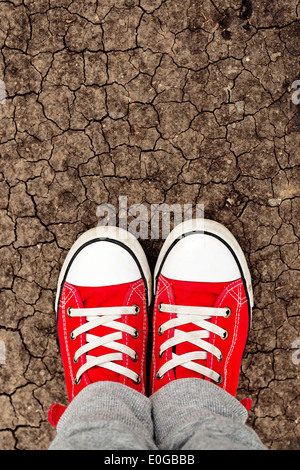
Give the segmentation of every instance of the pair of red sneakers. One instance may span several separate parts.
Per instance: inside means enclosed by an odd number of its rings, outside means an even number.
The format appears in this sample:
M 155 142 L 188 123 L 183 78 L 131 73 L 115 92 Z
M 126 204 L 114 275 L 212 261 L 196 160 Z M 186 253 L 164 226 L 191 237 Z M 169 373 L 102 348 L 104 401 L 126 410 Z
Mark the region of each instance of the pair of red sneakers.
M 152 394 L 172 380 L 195 377 L 213 382 L 235 396 L 237 388 L 242 356 L 250 327 L 253 298 L 250 273 L 242 250 L 233 235 L 221 224 L 204 218 L 184 222 L 176 227 L 165 241 L 157 261 L 154 274 L 154 299 L 152 313 L 152 278 L 146 256 L 137 239 L 127 231 L 114 227 L 96 227 L 81 235 L 68 253 L 59 277 L 56 304 L 58 335 L 68 394 L 70 402 L 85 386 L 98 381 L 112 381 L 121 383 L 145 394 Z M 55 426 L 66 407 L 56 404 L 49 409 L 49 422 Z M 152 349 L 151 365 L 147 359 Z M 151 318 L 152 334 L 148 328 Z

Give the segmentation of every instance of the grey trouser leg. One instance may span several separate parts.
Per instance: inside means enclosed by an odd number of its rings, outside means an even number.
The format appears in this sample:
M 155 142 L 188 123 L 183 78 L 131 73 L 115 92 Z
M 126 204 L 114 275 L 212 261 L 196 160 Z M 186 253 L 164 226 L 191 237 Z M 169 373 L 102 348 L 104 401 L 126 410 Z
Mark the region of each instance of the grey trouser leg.
M 60 419 L 57 426 L 57 434 L 49 449 L 54 450 L 132 450 L 157 449 L 153 441 L 153 425 L 151 415 L 151 404 L 148 398 L 136 391 L 122 384 L 104 381 L 92 384 L 83 389 L 72 401 Z
M 245 424 L 248 413 L 238 400 L 219 387 L 205 380 L 195 378 L 193 379 L 178 379 L 164 386 L 151 397 L 156 443 L 160 449 L 174 450 L 178 449 L 185 450 L 243 450 L 266 449 L 255 432 Z
M 178 450 L 265 449 L 255 432 L 245 424 L 247 417 L 247 411 L 236 399 L 217 386 L 201 379 L 179 379 L 163 387 L 149 398 L 122 384 L 111 382 L 99 382 L 88 386 L 77 395 L 59 420 L 56 437 L 50 446 L 50 450 L 86 449 L 105 450 Z

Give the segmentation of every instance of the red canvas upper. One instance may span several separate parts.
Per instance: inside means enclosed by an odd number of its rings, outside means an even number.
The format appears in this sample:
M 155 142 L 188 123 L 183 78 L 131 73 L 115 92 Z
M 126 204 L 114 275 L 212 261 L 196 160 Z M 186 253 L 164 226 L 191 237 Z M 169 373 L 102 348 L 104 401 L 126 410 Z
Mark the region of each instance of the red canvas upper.
M 59 305 L 57 326 L 61 355 L 64 368 L 68 397 L 70 402 L 83 388 L 92 383 L 100 381 L 112 381 L 124 384 L 144 394 L 146 393 L 146 363 L 148 324 L 146 295 L 144 281 L 141 279 L 134 282 L 119 285 L 102 287 L 89 287 L 75 286 L 65 281 L 62 292 Z M 140 313 L 136 315 L 123 315 L 119 321 L 126 323 L 140 332 L 138 338 L 134 338 L 128 333 L 122 333 L 122 342 L 131 348 L 138 354 L 136 363 L 128 355 L 123 354 L 122 366 L 128 367 L 142 378 L 138 385 L 127 377 L 102 367 L 93 367 L 84 372 L 78 385 L 75 385 L 74 381 L 77 371 L 86 361 L 86 354 L 82 355 L 75 364 L 73 360 L 75 352 L 85 343 L 85 333 L 81 334 L 74 341 L 70 337 L 71 332 L 86 322 L 86 317 L 68 317 L 67 312 L 68 308 L 87 308 L 110 307 L 131 306 L 137 304 L 140 308 Z M 67 407 L 56 403 L 49 408 L 48 417 L 50 423 L 55 427 Z M 117 331 L 105 326 L 99 326 L 88 331 L 97 336 L 103 336 Z M 116 352 L 106 347 L 102 346 L 93 349 L 88 353 L 94 356 Z
M 228 339 L 223 339 L 218 335 L 210 333 L 209 339 L 204 340 L 215 345 L 223 353 L 223 359 L 219 362 L 213 354 L 207 352 L 207 359 L 195 361 L 209 368 L 222 375 L 223 379 L 219 386 L 234 396 L 236 395 L 242 356 L 247 339 L 249 323 L 248 303 L 242 279 L 238 279 L 232 282 L 207 283 L 201 282 L 187 282 L 168 279 L 160 274 L 158 281 L 153 314 L 153 344 L 152 363 L 150 387 L 152 393 L 176 378 L 199 377 L 198 373 L 181 366 L 171 369 L 159 381 L 156 377 L 156 373 L 164 363 L 172 359 L 172 348 L 167 349 L 160 359 L 159 354 L 160 346 L 168 339 L 174 335 L 174 328 L 166 331 L 160 336 L 157 332 L 160 325 L 176 316 L 172 314 L 159 312 L 158 307 L 159 303 L 178 305 L 206 307 L 228 307 L 232 310 L 229 318 L 219 317 L 213 317 L 209 320 L 229 332 Z M 176 346 L 176 354 L 180 355 L 188 352 L 199 351 L 198 347 L 189 342 L 185 342 Z M 177 327 L 183 331 L 188 332 L 198 328 L 192 323 Z M 206 377 L 200 376 L 205 380 L 213 381 Z
M 104 287 L 88 287 L 74 286 L 65 282 L 61 296 L 58 315 L 58 335 L 69 400 L 70 402 L 86 385 L 99 381 L 117 381 L 133 388 L 145 395 L 145 369 L 147 334 L 148 327 L 147 322 L 147 308 L 144 281 L 141 279 L 135 282 L 120 285 Z M 122 365 L 129 368 L 141 376 L 141 382 L 137 385 L 130 379 L 115 372 L 96 366 L 84 372 L 78 385 L 73 384 L 76 374 L 81 365 L 86 362 L 86 354 L 81 355 L 76 365 L 73 360 L 74 354 L 85 342 L 85 333 L 81 334 L 74 340 L 69 339 L 71 332 L 87 321 L 84 317 L 68 317 L 67 308 L 86 308 L 130 306 L 135 304 L 140 307 L 140 313 L 136 315 L 123 315 L 120 320 L 139 330 L 139 338 L 133 338 L 129 333 L 122 333 L 122 342 L 138 353 L 138 359 L 135 363 L 128 355 L 124 354 Z M 89 333 L 98 336 L 103 336 L 116 331 L 106 326 L 100 326 L 89 330 Z M 94 356 L 116 352 L 106 347 L 102 346 L 93 349 L 88 353 Z

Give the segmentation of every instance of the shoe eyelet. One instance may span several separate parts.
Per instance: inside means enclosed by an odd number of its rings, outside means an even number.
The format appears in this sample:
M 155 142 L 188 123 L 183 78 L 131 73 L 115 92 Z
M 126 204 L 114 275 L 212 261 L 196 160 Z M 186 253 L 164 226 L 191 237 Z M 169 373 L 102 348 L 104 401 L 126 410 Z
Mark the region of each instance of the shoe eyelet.
M 228 307 L 226 307 L 226 314 L 224 318 L 229 318 L 231 314 L 231 309 Z
M 158 371 L 156 374 L 156 379 L 159 380 L 163 379 L 164 375 L 160 375 Z
M 139 330 L 137 329 L 136 328 L 134 334 L 130 335 L 133 336 L 131 337 L 135 339 L 139 337 Z
M 135 356 L 131 358 L 133 362 L 137 362 L 138 360 L 138 353 L 135 352 Z
M 162 307 L 163 302 L 160 302 L 158 305 L 158 311 L 161 312 L 162 312 L 161 309 L 161 305 Z
M 76 336 L 75 336 L 73 331 L 71 331 L 70 335 L 70 339 L 73 340 L 77 339 L 76 338 Z
M 159 326 L 158 331 L 158 335 L 161 335 L 159 336 L 163 335 L 163 332 L 161 326 Z
M 159 355 L 158 353 L 160 359 L 161 358 L 162 358 L 164 354 L 165 351 L 161 352 L 159 350 Z
M 133 305 L 133 306 L 135 309 L 135 314 L 133 315 L 138 315 L 140 312 L 140 307 L 136 304 Z
M 223 359 L 223 354 L 221 353 L 219 357 L 217 357 L 218 362 L 221 362 Z
M 137 379 L 135 380 L 132 379 L 132 380 L 135 385 L 139 385 L 141 381 L 141 379 L 140 375 L 137 375 Z
M 73 358 L 73 363 L 76 364 L 77 364 L 77 363 L 79 359 L 75 359 L 75 355 Z
M 70 318 L 72 318 L 71 311 L 71 307 L 68 307 L 67 310 L 67 316 Z
M 220 385 L 222 383 L 223 379 L 223 378 L 221 374 L 219 374 L 219 377 L 217 381 L 216 380 L 216 384 Z
M 224 332 L 222 336 L 220 337 L 224 340 L 228 338 L 228 331 L 226 330 L 224 330 Z
M 75 377 L 74 381 L 74 385 L 77 385 L 75 386 L 79 385 L 79 384 L 81 380 L 81 376 L 78 380 L 77 377 Z

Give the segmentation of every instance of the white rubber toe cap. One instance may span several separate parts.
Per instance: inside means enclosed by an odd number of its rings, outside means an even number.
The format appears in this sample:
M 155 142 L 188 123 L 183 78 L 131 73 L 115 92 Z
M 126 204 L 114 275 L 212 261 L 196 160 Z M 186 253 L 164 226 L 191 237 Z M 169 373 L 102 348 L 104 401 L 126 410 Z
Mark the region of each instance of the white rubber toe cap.
M 126 283 L 133 282 L 141 278 L 141 274 L 137 264 L 129 252 L 123 247 L 115 243 L 107 241 L 97 241 L 84 247 L 74 258 L 67 273 L 66 281 L 73 285 L 82 286 L 97 287 L 115 285 Z
M 229 248 L 221 241 L 213 236 L 201 233 L 199 234 L 195 233 L 185 237 L 180 240 L 175 244 L 167 255 L 163 264 L 161 272 L 164 276 L 170 279 L 194 282 L 226 282 L 233 281 L 240 278 L 241 276 L 238 266 Z
M 147 290 L 148 304 L 151 305 L 151 297 L 152 281 L 151 274 L 147 259 L 142 247 L 136 238 L 130 233 L 120 228 L 112 226 L 97 226 L 81 234 L 69 251 L 65 259 L 59 275 L 55 303 L 55 309 L 57 314 L 62 290 L 65 281 L 77 286 L 99 287 L 106 286 L 117 285 L 136 281 L 143 278 L 145 282 L 145 286 Z

